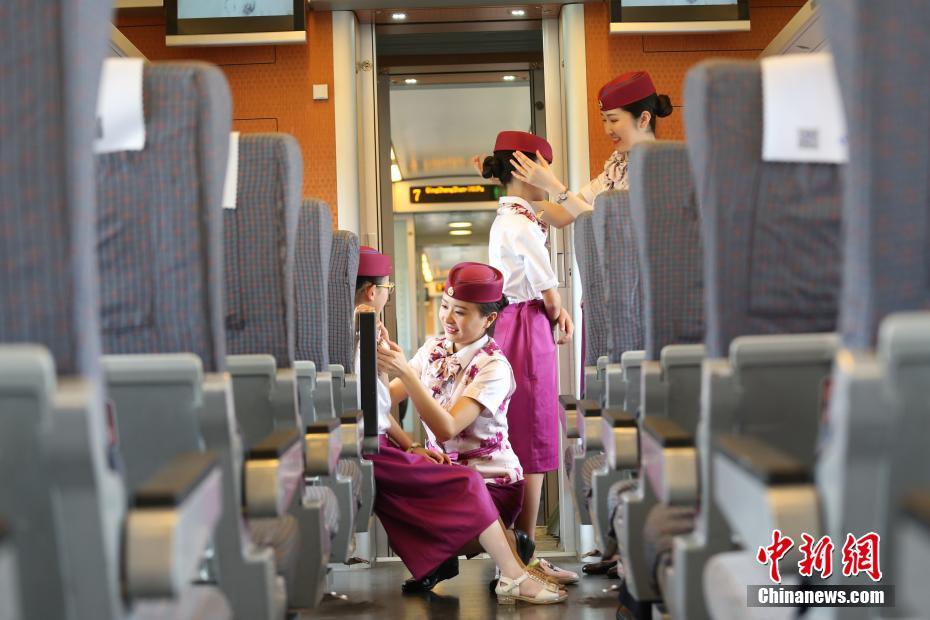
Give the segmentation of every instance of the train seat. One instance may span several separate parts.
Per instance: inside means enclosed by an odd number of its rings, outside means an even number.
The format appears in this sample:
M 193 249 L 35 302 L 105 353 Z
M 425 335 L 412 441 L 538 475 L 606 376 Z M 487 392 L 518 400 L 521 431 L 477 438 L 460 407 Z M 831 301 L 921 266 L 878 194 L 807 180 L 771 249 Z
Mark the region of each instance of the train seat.
M 603 380 L 602 371 L 605 363 L 597 363 L 607 353 L 608 319 L 607 308 L 603 301 L 606 297 L 601 263 L 595 238 L 594 221 L 592 213 L 586 212 L 579 215 L 573 226 L 573 237 L 574 251 L 584 294 L 583 305 L 583 323 L 581 336 L 584 340 L 584 388 L 583 399 L 600 402 L 603 397 Z
M 246 458 L 234 413 L 232 388 L 226 371 L 222 225 L 222 191 L 230 142 L 231 103 L 227 83 L 220 69 L 200 63 L 148 64 L 142 72 L 146 138 L 142 151 L 105 153 L 97 156 L 97 188 L 99 207 L 97 246 L 101 277 L 101 320 L 105 353 L 104 367 L 130 488 L 147 479 L 157 465 L 181 450 L 211 449 L 219 456 L 223 475 L 223 510 L 215 542 L 214 560 L 210 567 L 237 615 L 258 618 L 279 618 L 284 614 L 286 590 L 283 581 L 275 578 L 274 553 L 242 539 L 243 517 L 268 517 L 283 514 L 280 499 L 294 496 L 297 478 L 287 475 L 301 451 L 299 434 L 274 434 L 263 448 L 282 456 Z M 275 483 L 260 487 L 262 492 L 245 493 L 254 478 L 274 473 Z
M 766 441 L 785 460 L 811 464 L 824 400 L 824 388 L 839 341 L 835 334 L 839 291 L 842 166 L 829 163 L 766 162 L 762 160 L 762 80 L 759 62 L 704 61 L 691 70 L 686 79 L 688 145 L 702 218 L 706 327 L 700 415 L 695 443 L 699 458 L 701 510 L 693 534 L 675 537 L 671 576 L 664 597 L 672 613 L 684 609 L 706 618 L 705 596 L 700 575 L 708 558 L 731 549 L 734 533 L 753 551 L 758 537 L 771 521 L 743 511 L 748 504 L 763 513 L 768 507 L 767 501 L 743 502 L 731 475 L 742 475 L 745 456 L 753 457 L 754 441 Z M 793 500 L 810 500 L 810 486 L 789 476 L 785 479 Z M 783 527 L 793 530 L 808 525 L 786 519 Z M 726 595 L 716 590 L 705 595 L 717 597 Z
M 194 586 L 193 580 L 221 507 L 216 499 L 222 475 L 211 454 L 181 455 L 130 495 L 120 474 L 116 440 L 108 427 L 104 388 L 101 384 L 94 190 L 94 102 L 104 54 L 110 3 L 95 1 L 37 3 L 18 0 L 5 5 L 0 60 L 11 68 L 5 85 L 16 89 L 0 112 L 3 143 L 0 264 L 5 275 L 0 285 L 0 470 L 10 474 L 0 488 L 0 508 L 15 536 L 3 539 L 2 589 L 15 587 L 16 593 L 3 592 L 1 606 L 15 617 L 120 619 L 133 617 L 157 604 L 160 618 L 188 618 L 188 603 L 207 596 L 213 617 L 230 618 L 227 603 L 211 586 Z M 9 583 L 10 555 L 16 553 L 16 587 Z M 153 519 L 172 522 L 156 532 L 143 526 Z M 153 545 L 159 548 L 158 566 L 145 551 Z M 163 544 L 176 536 L 189 542 L 185 547 Z
M 305 424 L 335 415 L 333 389 L 338 399 L 341 394 L 339 386 L 345 371 L 337 369 L 335 374 L 336 386 L 332 386 L 334 377 L 329 368 L 330 265 L 332 261 L 333 241 L 332 219 L 329 205 L 319 200 L 310 198 L 303 201 L 298 226 L 295 265 L 295 299 L 296 325 L 295 342 L 299 408 Z M 346 514 L 354 506 L 355 533 L 367 533 L 374 502 L 374 480 L 370 462 L 362 458 L 355 440 L 360 430 L 356 416 L 351 415 L 358 409 L 360 401 L 357 396 L 349 405 L 348 418 L 341 421 L 341 432 L 345 439 L 345 447 L 337 464 L 336 479 L 350 479 L 353 502 L 346 506 Z M 313 329 L 313 325 L 325 325 L 324 329 Z M 338 298 L 344 303 L 345 297 L 341 291 Z M 351 269 L 347 268 L 346 279 L 351 275 Z
M 696 488 L 697 464 L 693 441 L 674 441 L 668 434 L 693 435 L 697 423 L 700 389 L 700 369 L 704 354 L 703 339 L 703 275 L 700 267 L 703 255 L 700 233 L 700 214 L 696 200 L 686 144 L 660 141 L 639 145 L 631 152 L 630 215 L 638 252 L 643 296 L 643 334 L 645 347 L 640 365 L 638 428 L 628 443 L 636 448 L 626 459 L 638 472 L 638 481 L 657 477 L 663 482 L 656 491 L 651 484 L 614 483 L 609 493 L 617 512 L 607 515 L 619 542 L 630 591 L 641 600 L 657 600 L 659 596 L 648 557 L 655 553 L 666 554 L 671 535 L 689 532 L 694 506 L 656 508 L 657 502 L 694 504 L 696 497 L 681 493 L 685 486 L 672 478 L 690 475 L 690 486 Z M 650 456 L 666 448 L 676 461 L 669 471 L 650 467 L 655 461 Z M 639 526 L 648 528 L 664 540 L 650 540 Z M 666 436 L 653 439 L 654 431 Z M 645 545 L 657 547 L 647 553 Z
M 574 249 L 584 292 L 584 303 L 583 336 L 585 342 L 584 377 L 584 400 L 602 405 L 603 393 L 603 373 L 606 366 L 608 315 L 604 302 L 605 293 L 601 263 L 594 237 L 594 223 L 592 213 L 582 213 L 574 223 Z M 565 457 L 570 464 L 568 468 L 570 482 L 575 490 L 574 499 L 581 524 L 592 524 L 592 518 L 588 505 L 593 471 L 601 466 L 603 458 L 599 456 L 597 450 L 588 453 L 582 433 L 570 433 L 565 450 Z M 583 424 L 583 420 L 575 420 L 575 427 L 582 428 L 577 424 Z M 574 414 L 567 414 L 567 418 Z
M 238 174 L 236 207 L 224 209 L 224 254 L 226 261 L 226 308 L 227 366 L 231 375 L 237 418 L 247 450 L 275 430 L 290 429 L 304 436 L 307 430 L 297 407 L 296 370 L 291 366 L 295 348 L 295 279 L 294 267 L 301 205 L 302 163 L 298 142 L 286 134 L 248 134 L 238 138 L 238 160 L 227 174 Z M 304 483 L 300 483 L 297 503 L 289 507 L 289 515 L 279 524 L 282 531 L 274 532 L 274 521 L 249 522 L 253 540 L 274 541 L 279 566 L 286 577 L 289 607 L 297 609 L 318 605 L 326 588 L 326 571 L 317 558 L 323 557 L 323 565 L 328 563 L 332 537 L 337 536 L 337 528 L 319 527 L 328 523 L 325 514 L 317 514 L 319 499 L 324 513 L 334 509 L 327 504 L 337 502 L 331 494 L 324 494 L 305 505 Z M 314 448 L 304 440 L 304 471 L 311 476 L 332 474 L 327 462 L 322 469 L 307 469 L 307 464 L 320 460 L 306 454 Z M 341 529 L 351 529 L 348 512 L 339 511 L 346 519 Z M 282 546 L 299 540 L 299 548 L 286 549 Z
M 642 288 L 638 253 L 632 221 L 629 190 L 603 192 L 595 201 L 593 215 L 597 255 L 605 286 L 604 304 L 608 311 L 607 352 L 609 363 L 605 372 L 605 405 L 612 408 L 620 407 L 634 414 L 638 408 L 639 384 L 638 375 L 644 342 L 642 320 L 643 313 Z M 622 366 L 623 355 L 627 355 L 626 366 Z
M 928 120 L 923 114 L 930 96 L 923 83 L 912 78 L 926 69 L 927 42 L 919 32 L 930 17 L 930 9 L 922 2 L 903 2 L 884 12 L 864 1 L 824 2 L 825 30 L 836 61 L 837 77 L 847 119 L 849 153 L 844 198 L 844 277 L 840 320 L 843 348 L 835 363 L 831 401 L 818 453 L 815 475 L 824 532 L 835 540 L 875 530 L 884 539 L 880 555 L 882 582 L 897 585 L 896 613 L 915 616 L 926 615 L 926 589 L 917 570 L 928 561 L 926 544 L 918 529 L 921 518 L 919 489 L 930 486 L 926 461 L 926 438 L 930 430 L 930 416 L 925 397 L 930 368 L 930 319 L 925 254 L 930 196 L 926 184 Z M 832 617 L 865 618 L 868 609 L 834 611 Z M 844 585 L 870 584 L 871 580 L 863 575 L 841 579 Z M 891 103 L 868 89 L 880 88 L 899 94 Z M 908 53 L 911 63 L 891 62 Z M 828 583 L 839 583 L 835 574 Z

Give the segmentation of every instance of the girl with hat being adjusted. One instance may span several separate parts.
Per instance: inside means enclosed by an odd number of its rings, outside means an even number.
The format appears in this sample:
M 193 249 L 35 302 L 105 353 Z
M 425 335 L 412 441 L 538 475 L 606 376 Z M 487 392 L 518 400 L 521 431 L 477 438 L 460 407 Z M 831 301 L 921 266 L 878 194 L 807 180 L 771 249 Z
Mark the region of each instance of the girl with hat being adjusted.
M 442 368 L 431 356 L 422 357 L 438 374 L 428 392 L 406 362 L 399 346 L 383 337 L 377 351 L 379 372 L 385 372 L 395 379 L 390 388 L 382 375 L 377 382 L 380 453 L 368 457 L 373 463 L 376 487 L 375 510 L 388 535 L 390 543 L 412 574 L 414 582 L 428 590 L 438 581 L 458 573 L 454 561 L 461 549 L 469 547 L 475 540 L 492 557 L 502 575 L 495 591 L 500 604 L 511 604 L 517 600 L 544 605 L 563 601 L 567 597 L 555 584 L 527 571 L 508 539 L 500 519 L 499 503 L 506 503 L 508 494 L 493 498 L 485 482 L 485 476 L 504 478 L 509 482 L 518 482 L 520 465 L 506 454 L 506 428 L 495 430 L 493 438 L 475 458 L 487 456 L 485 471 L 452 465 L 448 456 L 415 443 L 390 414 L 392 395 L 397 403 L 409 393 L 421 416 L 441 438 L 455 438 L 464 428 L 491 433 L 493 423 L 476 424 L 477 417 L 487 412 L 486 405 L 505 408 L 512 381 L 506 362 L 496 359 L 494 381 L 479 371 L 469 375 L 468 387 L 457 391 L 451 363 Z M 389 258 L 367 247 L 361 254 L 356 291 L 356 310 L 382 312 L 391 287 L 386 281 L 392 270 Z M 493 323 L 498 311 L 482 316 L 478 304 L 472 304 L 462 313 L 462 303 L 456 303 L 453 337 L 455 342 L 479 333 L 483 337 L 482 327 Z M 469 368 L 479 368 L 476 361 L 495 354 L 485 343 L 473 355 Z M 468 453 L 468 445 L 463 437 L 459 454 Z M 444 397 L 448 410 L 433 398 Z M 446 313 L 454 311 L 444 302 Z
M 503 291 L 510 303 L 501 313 L 496 329 L 496 339 L 513 369 L 516 387 L 508 412 L 511 442 L 524 470 L 527 485 L 517 527 L 534 537 L 536 522 L 545 472 L 559 469 L 558 367 L 552 329 L 555 324 L 561 331 L 557 344 L 567 342 L 574 327 L 557 291 L 558 281 L 550 262 L 548 243 L 548 225 L 540 221 L 532 203 L 544 199 L 544 192 L 514 176 L 513 158 L 520 152 L 529 160 L 552 161 L 552 148 L 546 140 L 529 133 L 505 130 L 497 136 L 493 155 L 484 158 L 482 173 L 485 178 L 497 178 L 504 186 L 506 194 L 499 199 L 498 214 L 491 228 L 489 243 L 489 263 L 502 272 L 504 279 Z M 541 570 L 565 584 L 577 581 L 576 574 L 556 568 L 546 561 L 541 561 Z
M 547 221 L 559 227 L 569 224 L 582 212 L 592 210 L 596 196 L 607 190 L 628 189 L 628 156 L 633 147 L 640 142 L 655 140 L 656 118 L 671 115 L 673 108 L 668 95 L 657 94 L 649 73 L 642 71 L 634 71 L 620 75 L 603 86 L 599 91 L 598 102 L 605 132 L 614 144 L 614 151 L 607 160 L 601 173 L 577 193 L 572 193 L 555 175 L 545 161 L 534 160 L 520 151 L 515 154 L 514 175 L 517 179 L 541 189 L 554 197 L 554 202 L 546 202 L 541 205 Z

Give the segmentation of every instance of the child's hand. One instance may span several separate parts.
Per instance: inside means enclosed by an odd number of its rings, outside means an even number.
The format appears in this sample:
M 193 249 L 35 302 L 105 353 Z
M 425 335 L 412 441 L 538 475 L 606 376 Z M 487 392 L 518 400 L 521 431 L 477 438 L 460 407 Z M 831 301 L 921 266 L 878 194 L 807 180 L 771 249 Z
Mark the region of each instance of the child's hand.
M 559 345 L 564 344 L 570 340 L 573 333 L 573 323 L 570 316 L 564 307 L 562 308 L 559 315 L 555 321 L 561 334 L 556 342 Z
M 410 369 L 403 352 L 395 342 L 387 341 L 388 348 L 383 347 L 379 347 L 377 351 L 379 372 L 387 373 L 391 379 L 402 377 Z
M 421 447 L 411 449 L 411 453 L 419 454 L 438 464 L 446 464 L 451 465 L 451 460 L 448 455 Z

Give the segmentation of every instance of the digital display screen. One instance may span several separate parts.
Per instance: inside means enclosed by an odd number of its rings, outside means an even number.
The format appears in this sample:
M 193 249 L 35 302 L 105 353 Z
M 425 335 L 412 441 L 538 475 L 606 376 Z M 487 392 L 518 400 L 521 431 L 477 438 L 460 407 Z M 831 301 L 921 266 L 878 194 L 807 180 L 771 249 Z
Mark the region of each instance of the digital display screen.
M 703 6 L 710 5 L 737 5 L 739 0 L 621 0 L 621 5 L 625 7 L 648 7 L 652 6 L 669 7 Z
M 475 185 L 433 185 L 410 187 L 410 203 L 415 204 L 496 201 L 501 196 L 501 185 L 496 185 L 474 184 Z
M 166 33 L 167 37 L 266 33 L 291 33 L 305 30 L 305 18 L 306 0 L 165 0 L 166 20 Z M 226 44 L 235 44 L 235 40 L 225 39 Z
M 178 19 L 195 19 L 218 18 L 247 17 L 290 16 L 294 14 L 294 0 L 177 0 L 178 9 L 177 14 Z
M 616 23 L 639 22 L 684 22 L 749 20 L 748 0 L 611 0 L 611 22 Z

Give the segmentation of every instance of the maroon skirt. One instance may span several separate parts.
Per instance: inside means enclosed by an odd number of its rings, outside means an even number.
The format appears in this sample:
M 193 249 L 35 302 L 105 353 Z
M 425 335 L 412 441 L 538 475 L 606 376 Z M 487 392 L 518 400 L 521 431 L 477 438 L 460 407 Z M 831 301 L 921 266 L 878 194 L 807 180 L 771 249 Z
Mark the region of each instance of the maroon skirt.
M 508 406 L 509 439 L 525 473 L 540 473 L 558 469 L 560 429 L 558 399 L 558 373 L 555 342 L 554 344 L 551 324 L 541 299 L 508 305 L 501 313 L 496 323 L 494 337 L 511 365 L 516 383 L 516 387 Z
M 498 511 L 500 517 L 506 529 L 512 528 L 522 509 L 525 481 L 520 479 L 519 481 L 507 484 L 487 483 L 486 485 L 492 499 Z
M 481 475 L 476 471 L 460 465 L 437 464 L 423 456 L 403 452 L 381 435 L 379 454 L 367 456 L 373 463 L 376 491 L 374 509 L 388 535 L 391 546 L 417 580 L 422 579 L 475 538 L 499 518 L 499 511 Z

